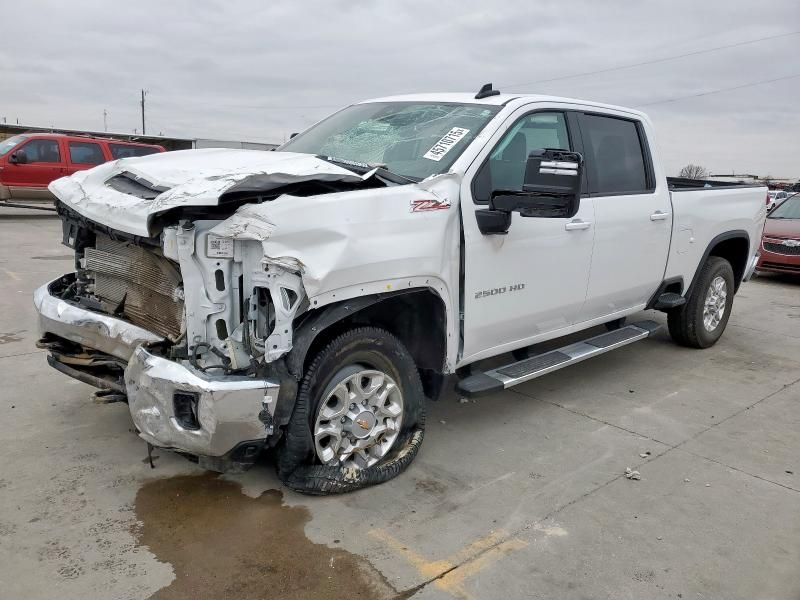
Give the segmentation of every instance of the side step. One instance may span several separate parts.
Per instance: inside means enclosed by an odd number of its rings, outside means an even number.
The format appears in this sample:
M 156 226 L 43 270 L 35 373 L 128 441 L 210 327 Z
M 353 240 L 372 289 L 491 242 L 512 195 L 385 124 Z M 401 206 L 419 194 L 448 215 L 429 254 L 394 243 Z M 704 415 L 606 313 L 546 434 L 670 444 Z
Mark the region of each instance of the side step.
M 457 392 L 466 397 L 474 397 L 503 390 L 587 359 L 613 350 L 651 336 L 662 327 L 654 321 L 645 320 L 622 327 L 616 330 L 601 334 L 573 344 L 485 372 L 476 373 L 460 380 L 456 386 Z
M 686 298 L 677 293 L 667 292 L 659 295 L 653 307 L 656 310 L 666 311 L 684 305 L 686 302 Z

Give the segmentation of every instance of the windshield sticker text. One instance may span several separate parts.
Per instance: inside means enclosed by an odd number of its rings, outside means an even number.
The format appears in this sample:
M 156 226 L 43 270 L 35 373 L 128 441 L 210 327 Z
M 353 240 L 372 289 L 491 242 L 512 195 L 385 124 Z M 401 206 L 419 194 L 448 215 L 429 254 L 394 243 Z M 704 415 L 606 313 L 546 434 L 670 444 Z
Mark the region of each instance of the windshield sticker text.
M 458 127 L 454 127 L 431 147 L 423 156 L 423 158 L 439 162 L 470 130 Z

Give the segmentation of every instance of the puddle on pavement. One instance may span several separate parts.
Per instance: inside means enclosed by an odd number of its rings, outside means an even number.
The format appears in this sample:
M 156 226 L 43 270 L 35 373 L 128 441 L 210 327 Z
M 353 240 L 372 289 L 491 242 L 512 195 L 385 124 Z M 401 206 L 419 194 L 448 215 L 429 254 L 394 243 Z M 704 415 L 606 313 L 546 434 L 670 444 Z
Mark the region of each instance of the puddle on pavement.
M 135 509 L 138 520 L 143 524 L 135 530 L 140 545 L 146 545 L 160 560 L 172 564 L 176 578 L 170 585 L 153 594 L 152 600 L 192 599 L 197 600 L 234 598 L 238 600 L 272 598 L 294 600 L 323 597 L 377 599 L 398 597 L 397 593 L 367 560 L 344 550 L 314 543 L 305 536 L 304 528 L 310 517 L 307 508 L 283 506 L 281 492 L 269 490 L 257 498 L 246 497 L 238 484 L 221 479 L 215 473 L 197 476 L 183 476 L 147 482 L 137 493 Z

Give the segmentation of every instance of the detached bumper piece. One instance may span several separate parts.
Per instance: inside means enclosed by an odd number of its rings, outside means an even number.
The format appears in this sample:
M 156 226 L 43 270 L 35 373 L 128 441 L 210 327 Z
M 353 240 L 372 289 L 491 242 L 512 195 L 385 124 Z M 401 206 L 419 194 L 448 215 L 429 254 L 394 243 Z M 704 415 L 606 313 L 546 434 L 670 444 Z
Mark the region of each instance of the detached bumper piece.
M 488 371 L 475 373 L 459 381 L 456 388 L 459 393 L 467 397 L 474 397 L 488 394 L 502 390 L 538 377 L 651 336 L 661 328 L 659 324 L 650 320 L 639 322 L 548 352 Z

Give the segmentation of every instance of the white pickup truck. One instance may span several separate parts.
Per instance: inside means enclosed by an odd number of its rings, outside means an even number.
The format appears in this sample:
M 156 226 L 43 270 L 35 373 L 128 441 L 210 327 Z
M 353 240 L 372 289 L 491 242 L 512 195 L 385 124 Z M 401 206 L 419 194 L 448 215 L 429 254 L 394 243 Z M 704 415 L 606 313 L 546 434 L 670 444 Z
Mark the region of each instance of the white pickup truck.
M 267 448 L 274 448 L 279 474 L 288 487 L 318 494 L 349 490 L 390 479 L 411 463 L 422 441 L 426 399 L 436 399 L 451 373 L 462 396 L 492 393 L 647 337 L 659 327 L 653 320 L 625 325 L 625 318 L 648 308 L 667 312 L 670 335 L 681 345 L 704 349 L 717 341 L 727 325 L 735 291 L 753 272 L 766 211 L 766 188 L 667 178 L 655 148 L 653 126 L 644 114 L 630 109 L 556 97 L 502 94 L 487 85 L 475 94 L 421 94 L 377 99 L 351 105 L 309 128 L 275 151 L 195 150 L 117 160 L 51 183 L 63 224 L 63 242 L 75 250 L 75 271 L 42 286 L 34 295 L 49 363 L 59 371 L 105 390 L 109 400 L 126 400 L 139 435 L 150 445 L 177 451 L 214 470 L 246 469 Z M 606 324 L 609 331 L 538 354 L 536 344 Z M 507 364 L 482 371 L 479 360 L 508 353 Z

